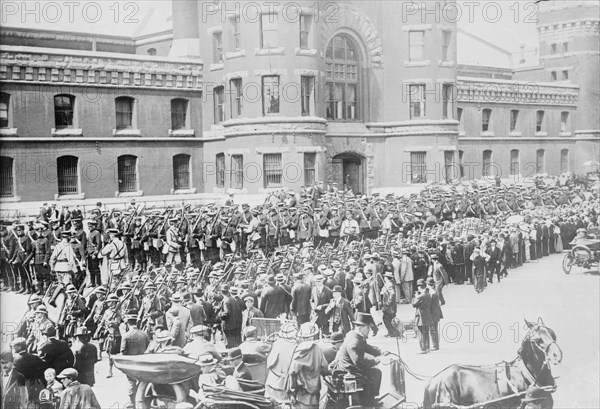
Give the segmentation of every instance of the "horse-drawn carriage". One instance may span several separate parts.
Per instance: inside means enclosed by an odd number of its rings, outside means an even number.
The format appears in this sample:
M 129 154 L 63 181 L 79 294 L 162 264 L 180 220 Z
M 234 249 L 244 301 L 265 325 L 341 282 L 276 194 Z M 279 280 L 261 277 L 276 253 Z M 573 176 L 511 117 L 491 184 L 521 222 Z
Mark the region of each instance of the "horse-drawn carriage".
M 572 249 L 570 250 L 566 250 L 562 265 L 564 273 L 570 274 L 573 266 L 581 267 L 587 270 L 595 268 L 600 272 L 600 229 L 596 228 L 587 230 L 582 237 L 575 238 L 571 243 Z

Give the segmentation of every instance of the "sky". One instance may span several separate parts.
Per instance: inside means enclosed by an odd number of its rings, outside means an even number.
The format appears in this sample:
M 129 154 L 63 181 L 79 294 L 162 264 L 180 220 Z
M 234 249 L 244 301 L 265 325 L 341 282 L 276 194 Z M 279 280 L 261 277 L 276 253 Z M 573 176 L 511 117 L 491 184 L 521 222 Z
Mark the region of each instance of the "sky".
M 167 17 L 171 15 L 171 0 L 145 0 L 139 1 L 117 0 L 68 0 L 60 1 L 38 0 L 0 0 L 0 25 L 8 26 L 131 36 L 169 29 L 172 24 Z M 521 0 L 477 1 L 457 0 L 457 8 L 460 16 L 457 23 L 458 27 L 512 52 L 519 52 L 522 43 L 526 49 L 536 49 L 538 42 L 535 19 L 535 6 L 531 0 Z M 483 57 L 472 40 L 466 41 L 464 35 L 458 46 L 459 63 L 472 63 Z M 378 1 L 400 1 L 398 0 L 374 0 Z

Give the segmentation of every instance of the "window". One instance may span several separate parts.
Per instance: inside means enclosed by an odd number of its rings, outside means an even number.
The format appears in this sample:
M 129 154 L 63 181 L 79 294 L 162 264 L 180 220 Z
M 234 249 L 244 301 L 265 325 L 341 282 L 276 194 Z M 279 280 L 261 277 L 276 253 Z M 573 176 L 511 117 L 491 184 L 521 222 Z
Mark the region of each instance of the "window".
M 279 76 L 262 76 L 263 108 L 263 115 L 271 114 L 275 113 L 279 113 Z
M 449 84 L 444 84 L 442 88 L 442 113 L 443 119 L 449 119 L 453 118 L 453 105 L 452 103 L 454 99 L 453 96 L 453 86 Z
M 327 46 L 326 53 L 326 115 L 327 119 L 338 120 L 355 120 L 359 118 L 358 109 L 359 78 L 358 55 L 357 48 L 353 40 L 347 35 L 341 34 L 334 37 Z
M 220 153 L 216 155 L 216 187 L 221 188 L 225 187 L 225 157 L 224 153 Z
M 119 192 L 123 193 L 130 192 L 136 192 L 138 189 L 137 166 L 137 157 L 132 155 L 124 155 L 119 157 L 118 158 L 118 186 Z
M 409 85 L 409 94 L 410 116 L 411 119 L 417 118 L 421 118 L 425 117 L 425 92 L 426 88 L 425 84 L 418 84 L 414 85 Z
M 301 14 L 299 20 L 299 45 L 301 49 L 305 49 L 309 48 L 308 45 L 308 41 L 311 22 L 311 17 L 308 15 Z
M 555 71 L 551 71 L 551 81 L 557 81 L 557 72 Z
M 563 42 L 563 52 L 568 52 L 569 50 L 569 43 L 567 42 Z
M 242 189 L 244 180 L 243 173 L 243 155 L 231 155 L 231 175 L 230 184 L 232 188 L 238 189 Z
M 563 70 L 562 73 L 562 80 L 568 80 L 569 78 L 569 74 L 568 70 Z
M 8 128 L 9 126 L 9 113 L 10 95 L 6 93 L 0 93 L 0 128 Z
M 130 97 L 119 97 L 115 99 L 116 115 L 116 130 L 129 129 L 133 128 L 133 111 L 134 99 Z
M 457 108 L 457 119 L 462 126 L 462 118 L 463 112 L 463 108 L 459 108 L 461 107 Z
M 564 111 L 562 112 L 561 113 L 561 122 L 560 131 L 563 132 L 567 132 L 568 130 L 568 124 L 569 112 Z
M 173 182 L 174 190 L 179 190 L 190 189 L 190 155 L 186 154 L 180 154 L 173 156 Z
M 411 183 L 427 183 L 426 172 L 426 164 L 425 162 L 426 152 L 411 152 L 410 156 L 411 164 Z
M 157 54 L 157 50 L 154 48 L 150 48 L 147 50 L 147 54 L 153 56 L 155 56 Z
M 491 129 L 490 124 L 491 120 L 492 110 L 487 108 L 482 110 L 482 130 L 483 132 L 487 132 Z
M 520 174 L 519 150 L 515 149 L 514 149 L 510 151 L 510 174 L 511 176 L 515 176 Z
M 278 46 L 278 14 L 261 14 L 261 23 L 260 27 L 261 31 L 261 48 L 273 48 Z
M 442 61 L 448 61 L 448 52 L 452 36 L 452 32 L 450 31 L 443 31 L 442 38 Z
M 57 170 L 58 192 L 59 196 L 68 195 L 73 195 L 78 193 L 78 158 L 73 156 L 64 156 L 57 158 Z
M 74 105 L 75 97 L 70 95 L 58 95 L 54 97 L 55 121 L 55 129 L 73 128 L 74 110 Z
M 544 173 L 545 169 L 545 150 L 543 149 L 538 149 L 536 153 L 536 173 Z
M 445 182 L 447 183 L 451 183 L 453 179 L 454 173 L 453 175 L 454 157 L 454 151 L 444 151 L 444 168 Z
M 223 62 L 223 49 L 222 36 L 222 32 L 214 32 L 213 35 L 213 61 L 214 63 L 218 63 Z
M 221 124 L 224 120 L 224 86 L 214 87 L 213 101 L 214 99 L 214 124 Z
M 543 126 L 544 115 L 544 111 L 540 111 L 542 110 L 536 112 L 536 132 L 542 132 Z
M 460 150 L 459 151 L 459 164 L 460 176 L 461 178 L 465 176 L 464 165 L 464 151 Z
M 409 61 L 418 61 L 424 59 L 424 41 L 425 31 L 409 31 Z
M 185 99 L 181 99 L 177 98 L 171 100 L 171 112 L 172 130 L 186 129 L 187 125 L 186 120 L 187 115 L 188 101 Z
M 232 28 L 232 49 L 236 50 L 236 51 L 241 49 L 241 45 L 240 24 L 239 18 L 240 17 L 236 16 L 231 20 Z
M 517 110 L 511 110 L 510 113 L 510 132 L 512 132 L 516 131 L 517 127 L 517 122 L 519 114 L 519 111 Z
M 311 97 L 314 91 L 314 77 L 310 76 L 301 76 L 301 112 L 303 116 L 311 115 Z
M 282 158 L 281 154 L 264 154 L 263 158 L 264 180 L 264 188 L 278 188 L 282 186 L 282 164 L 281 162 Z
M 490 150 L 485 150 L 483 151 L 482 160 L 482 176 L 485 177 L 491 176 L 491 171 L 492 151 Z
M 316 176 L 316 153 L 304 153 L 304 185 L 311 186 L 315 184 Z
M 231 98 L 231 118 L 239 118 L 242 114 L 242 92 L 243 94 L 242 79 L 240 78 L 235 78 L 230 81 L 231 91 L 232 89 Z
M 556 54 L 557 50 L 557 45 L 556 43 L 552 43 L 550 47 L 550 53 L 552 54 Z
M 13 167 L 14 163 L 13 158 L 4 156 L 0 156 L 0 197 L 5 198 L 13 197 L 15 195 L 14 188 L 14 174 Z
M 569 150 L 567 149 L 562 149 L 561 152 L 561 173 L 569 172 Z

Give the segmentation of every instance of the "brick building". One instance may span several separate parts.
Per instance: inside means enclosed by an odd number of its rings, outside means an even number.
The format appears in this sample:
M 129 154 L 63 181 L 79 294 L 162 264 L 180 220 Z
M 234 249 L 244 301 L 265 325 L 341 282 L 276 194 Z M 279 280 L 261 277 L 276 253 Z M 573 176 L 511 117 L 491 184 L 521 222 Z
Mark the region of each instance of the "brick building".
M 334 3 L 303 1 L 288 3 L 201 2 L 181 0 L 173 2 L 172 29 L 125 38 L 2 28 L 0 76 L 2 83 L 2 200 L 17 201 L 125 196 L 209 193 L 264 193 L 283 186 L 297 188 L 320 180 L 350 186 L 354 192 L 370 192 L 410 185 L 494 176 L 519 181 L 538 173 L 584 172 L 583 163 L 600 157 L 598 101 L 598 6 L 585 2 L 552 2 L 540 10 L 538 29 L 540 36 L 540 63 L 531 68 L 460 65 L 456 54 L 462 38 L 455 22 L 453 2 L 441 1 L 426 3 L 344 1 Z

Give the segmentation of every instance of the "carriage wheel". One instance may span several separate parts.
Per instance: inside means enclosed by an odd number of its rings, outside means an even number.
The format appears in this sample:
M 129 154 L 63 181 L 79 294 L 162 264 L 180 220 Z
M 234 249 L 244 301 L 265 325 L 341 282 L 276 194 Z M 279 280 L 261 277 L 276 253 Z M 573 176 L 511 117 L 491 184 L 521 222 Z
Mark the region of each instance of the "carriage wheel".
M 573 264 L 573 260 L 570 253 L 567 253 L 564 258 L 563 260 L 562 267 L 565 274 L 570 274 Z
M 150 384 L 146 382 L 141 381 L 138 385 L 136 392 L 135 400 L 137 409 L 150 409 L 152 401 L 154 397 L 153 395 L 147 396 L 147 391 Z M 170 386 L 172 386 L 175 397 L 175 403 L 186 402 L 187 400 L 187 395 L 185 389 L 182 384 L 174 384 Z

